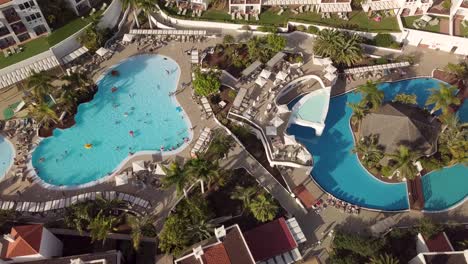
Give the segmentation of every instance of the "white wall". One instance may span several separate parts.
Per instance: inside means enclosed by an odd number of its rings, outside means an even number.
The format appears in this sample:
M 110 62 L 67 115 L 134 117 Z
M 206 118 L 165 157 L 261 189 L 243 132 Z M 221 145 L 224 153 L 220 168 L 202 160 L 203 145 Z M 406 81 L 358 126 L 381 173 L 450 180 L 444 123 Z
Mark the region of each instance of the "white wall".
M 48 50 L 44 52 L 36 55 L 27 59 L 17 63 L 9 66 L 2 69 L 0 69 L 0 76 L 2 76 L 6 74 L 11 72 L 29 65 L 35 62 L 54 55 L 50 50 Z
M 81 44 L 77 40 L 79 36 L 83 33 L 86 27 L 82 29 L 61 42 L 50 48 L 50 49 L 55 55 L 60 62 L 61 62 L 61 58 L 69 54 L 75 50 L 81 47 Z
M 424 253 L 429 252 L 429 250 L 422 235 L 419 233 L 418 232 L 416 243 L 416 252 L 419 253 Z
M 40 254 L 46 258 L 56 257 L 58 256 L 62 256 L 63 244 L 57 237 L 44 227 L 42 231 L 42 236 L 40 246 Z
M 21 263 L 29 261 L 45 259 L 42 255 L 38 254 L 34 254 L 36 255 L 30 255 L 18 257 L 12 258 L 12 263 Z
M 120 15 L 123 11 L 122 8 L 122 4 L 120 0 L 114 0 L 107 8 L 103 14 L 103 15 L 98 25 L 101 28 L 113 28 L 119 23 L 119 19 Z
M 453 36 L 422 31 L 409 29 L 405 29 L 406 36 L 402 39 L 405 43 L 413 46 L 417 46 L 420 44 L 428 45 L 430 49 L 438 49 L 447 52 L 451 52 L 453 47 L 458 47 L 454 53 L 461 55 L 468 55 L 468 38 Z

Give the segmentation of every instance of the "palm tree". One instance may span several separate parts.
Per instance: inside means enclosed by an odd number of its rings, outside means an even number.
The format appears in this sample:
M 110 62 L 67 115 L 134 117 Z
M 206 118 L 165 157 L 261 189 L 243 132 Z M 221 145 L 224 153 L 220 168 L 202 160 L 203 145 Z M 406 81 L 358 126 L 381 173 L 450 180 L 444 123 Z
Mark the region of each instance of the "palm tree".
M 458 105 L 461 103 L 460 99 L 456 96 L 457 88 L 453 86 L 451 86 L 441 83 L 440 85 L 440 89 L 431 89 L 431 94 L 426 101 L 426 105 L 434 105 L 434 106 L 431 112 L 434 112 L 438 110 L 442 110 L 443 114 L 449 113 L 450 109 L 450 105 Z
M 339 64 L 346 64 L 347 66 L 351 66 L 361 60 L 363 56 L 362 48 L 361 46 L 362 40 L 360 36 L 356 34 L 348 34 L 343 38 L 338 38 L 337 41 L 339 41 L 335 44 L 337 47 L 335 55 L 331 57 L 333 61 Z
M 254 217 L 258 220 L 262 222 L 265 222 L 273 220 L 276 216 L 278 209 L 278 207 L 271 198 L 268 198 L 264 193 L 257 195 L 257 197 L 251 202 L 250 206 L 250 210 Z
M 372 109 L 375 110 L 379 108 L 383 101 L 384 97 L 384 92 L 378 89 L 377 85 L 374 81 L 368 80 L 366 84 L 358 86 L 357 91 L 361 93 L 363 95 L 363 99 L 366 104 L 370 104 Z
M 125 208 L 127 204 L 124 201 L 117 199 L 108 200 L 98 196 L 94 202 L 97 209 L 97 210 L 102 211 L 107 214 L 110 214 L 112 210 Z
M 155 2 L 152 0 L 137 0 L 137 6 L 142 9 L 145 14 L 146 14 L 148 18 L 148 22 L 151 29 L 153 28 L 153 25 L 151 21 L 151 13 L 155 8 Z
M 353 126 L 357 126 L 360 122 L 365 116 L 368 112 L 368 110 L 365 103 L 362 101 L 358 103 L 348 103 L 348 106 L 352 109 L 353 113 L 351 120 Z
M 184 169 L 183 171 L 177 163 L 174 162 L 170 164 L 169 168 L 162 166 L 163 170 L 165 171 L 166 175 L 162 180 L 163 186 L 165 188 L 167 188 L 171 186 L 176 186 L 177 193 L 180 194 L 182 191 L 187 199 L 187 194 L 185 189 L 189 183 L 190 183 L 191 179 L 187 173 L 185 173 Z
M 115 229 L 116 228 L 114 228 L 118 221 L 118 218 L 117 218 L 113 216 L 106 216 L 101 210 L 97 215 L 96 217 L 92 218 L 88 226 L 88 230 L 89 230 L 92 241 L 93 242 L 98 240 L 103 242 L 104 245 L 106 239 L 107 239 L 108 234 Z
M 215 135 L 211 143 L 209 148 L 211 152 L 215 153 L 218 157 L 224 157 L 234 146 L 233 142 L 232 137 L 225 135 L 221 133 L 217 133 L 219 134 Z M 238 58 L 237 55 L 236 58 Z
M 93 217 L 92 216 L 92 206 L 90 203 L 86 202 L 81 202 L 83 203 L 77 203 L 66 209 L 65 218 L 64 216 L 64 221 L 67 226 L 71 228 L 75 228 L 81 235 L 83 232 L 87 227 Z
M 218 163 L 199 158 L 188 161 L 184 168 L 184 172 L 192 179 L 197 179 L 201 180 L 203 185 L 203 182 L 207 182 L 208 189 L 210 189 L 213 184 L 216 184 L 222 186 L 224 185 L 224 178 L 221 174 L 220 168 Z
M 365 137 L 358 141 L 356 145 L 352 151 L 360 156 L 362 161 L 366 167 L 373 167 L 385 156 L 380 145 L 379 147 L 378 140 L 378 135 L 371 135 Z
M 189 235 L 193 240 L 200 241 L 210 238 L 212 235 L 215 225 L 209 221 L 207 221 L 204 219 L 201 220 L 190 224 L 187 228 Z
M 257 193 L 257 189 L 256 188 L 252 186 L 248 187 L 236 186 L 230 197 L 231 199 L 235 200 L 239 200 L 242 202 L 243 206 L 243 211 L 248 208 L 249 208 L 253 198 Z
M 468 76 L 468 64 L 464 63 L 459 63 L 457 64 L 453 63 L 449 63 L 445 66 L 444 70 L 455 75 L 459 78 L 463 78 L 467 76 Z
M 53 88 L 54 87 L 50 84 L 53 80 L 52 76 L 51 76 L 44 72 L 34 72 L 26 81 L 26 86 L 30 89 L 32 89 L 33 94 L 38 102 L 43 102 L 46 95 L 50 93 Z
M 408 104 L 415 105 L 417 104 L 417 95 L 415 94 L 410 94 L 400 93 L 402 94 L 397 94 L 393 100 L 393 102 L 399 102 L 404 104 Z
M 135 250 L 138 250 L 143 236 L 143 230 L 146 226 L 151 225 L 153 224 L 155 216 L 153 215 L 136 216 L 131 214 L 127 214 L 126 220 L 131 229 L 131 233 L 132 243 Z
M 77 101 L 77 93 L 75 89 L 70 85 L 63 85 L 60 90 L 61 93 L 58 102 L 63 108 L 65 111 L 71 114 L 73 111 L 76 105 Z
M 401 144 L 398 149 L 395 153 L 391 154 L 386 154 L 389 156 L 390 160 L 394 162 L 394 171 L 399 171 L 399 178 L 405 178 L 411 180 L 415 178 L 418 172 L 416 167 L 414 163 L 416 160 L 418 155 L 416 152 L 412 152 L 409 148 Z
M 87 92 L 87 86 L 91 85 L 88 79 L 85 74 L 74 72 L 76 73 L 72 73 L 69 75 L 64 76 L 63 79 L 69 82 L 70 85 L 76 88 L 76 90 L 80 91 Z
M 386 254 L 380 255 L 377 257 L 375 257 L 375 256 L 371 258 L 369 264 L 398 264 L 400 263 L 399 260 L 391 255 L 389 255 L 385 253 Z
M 314 53 L 318 55 L 319 56 L 325 57 L 329 57 L 331 58 L 335 56 L 337 48 L 337 43 L 342 43 L 340 42 L 344 37 L 344 36 L 341 32 L 336 30 L 324 29 L 319 32 L 317 36 L 314 40 L 313 49 Z
M 38 124 L 42 125 L 46 128 L 49 128 L 52 123 L 57 123 L 59 119 L 57 115 L 53 109 L 49 107 L 46 103 L 41 103 L 36 106 L 32 105 L 31 104 L 28 108 L 29 112 L 32 117 Z
M 133 13 L 137 27 L 140 28 L 140 24 L 139 22 L 137 13 L 138 5 L 139 0 L 122 0 L 122 7 L 124 10 L 128 8 L 129 8 L 133 9 Z

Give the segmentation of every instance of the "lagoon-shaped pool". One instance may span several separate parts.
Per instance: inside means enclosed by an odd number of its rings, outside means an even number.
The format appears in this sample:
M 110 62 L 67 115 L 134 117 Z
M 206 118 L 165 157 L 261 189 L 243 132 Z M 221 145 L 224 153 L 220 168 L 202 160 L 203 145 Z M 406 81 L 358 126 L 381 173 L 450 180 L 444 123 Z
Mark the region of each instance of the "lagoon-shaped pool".
M 57 186 L 76 186 L 94 182 L 112 173 L 131 153 L 137 155 L 143 151 L 150 153 L 159 152 L 162 148 L 166 151 L 179 151 L 186 145 L 184 141 L 191 137 L 189 129 L 190 122 L 174 97 L 169 94 L 176 90 L 180 74 L 180 68 L 175 61 L 167 57 L 152 55 L 140 55 L 125 60 L 113 68 L 119 72 L 120 76 L 112 76 L 109 71 L 97 82 L 98 90 L 93 100 L 88 103 L 81 104 L 75 117 L 76 123 L 73 127 L 63 130 L 55 129 L 52 137 L 44 139 L 34 151 L 32 158 L 32 164 L 38 172 L 38 176 L 46 183 Z
M 354 142 L 349 123 L 353 111 L 346 104 L 361 101 L 361 94 L 348 93 L 332 98 L 330 102 L 329 112 L 325 123 L 326 127 L 321 137 L 317 137 L 312 129 L 294 125 L 289 128 L 289 133 L 296 136 L 298 140 L 304 144 L 313 155 L 314 161 L 314 167 L 312 171 L 312 178 L 326 191 L 341 199 L 367 208 L 380 210 L 391 211 L 405 210 L 409 208 L 406 187 L 406 183 L 386 183 L 379 180 L 369 173 L 361 164 L 356 155 L 352 152 Z M 446 209 L 458 204 L 464 200 L 468 194 L 468 168 L 463 165 L 458 165 L 433 172 L 423 177 L 423 189 L 425 197 L 425 211 L 437 211 Z M 413 93 L 417 95 L 419 105 L 423 108 L 432 88 L 439 88 L 440 81 L 428 78 L 419 78 L 397 82 L 380 84 L 379 88 L 385 92 L 385 101 L 390 101 L 399 93 Z

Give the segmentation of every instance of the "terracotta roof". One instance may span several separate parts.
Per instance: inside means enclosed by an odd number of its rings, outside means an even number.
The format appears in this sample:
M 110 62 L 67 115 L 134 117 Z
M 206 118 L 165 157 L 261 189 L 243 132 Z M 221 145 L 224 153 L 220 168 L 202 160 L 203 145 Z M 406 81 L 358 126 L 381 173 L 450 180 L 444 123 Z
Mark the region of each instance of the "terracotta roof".
M 11 235 L 15 240 L 14 242 L 10 242 L 7 249 L 6 258 L 12 258 L 22 256 L 33 255 L 39 253 L 43 229 L 43 225 L 39 224 L 34 225 L 30 225 L 18 226 L 13 227 L 11 231 Z
M 245 238 L 252 254 L 256 262 L 263 261 L 283 253 L 288 252 L 298 247 L 297 244 L 288 228 L 284 218 L 279 218 L 279 219 L 263 225 L 244 233 Z
M 301 184 L 302 185 L 297 186 L 293 191 L 294 193 L 300 200 L 304 205 L 305 207 L 311 209 L 315 202 L 316 202 L 316 198 L 307 190 L 305 186 Z
M 205 250 L 203 256 L 202 256 L 204 264 L 231 264 L 231 262 L 224 246 L 221 242 L 220 244 L 213 246 L 210 247 Z
M 453 251 L 453 250 L 450 243 L 447 239 L 443 232 L 442 232 L 429 239 L 424 238 L 426 244 L 430 252 L 448 252 Z
M 12 0 L 0 0 L 0 5 L 10 2 Z

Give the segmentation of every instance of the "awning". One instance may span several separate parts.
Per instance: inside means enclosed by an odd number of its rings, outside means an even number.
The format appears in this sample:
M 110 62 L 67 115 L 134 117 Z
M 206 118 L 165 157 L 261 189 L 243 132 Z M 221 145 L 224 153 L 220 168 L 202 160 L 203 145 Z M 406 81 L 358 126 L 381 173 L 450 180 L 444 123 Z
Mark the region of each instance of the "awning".
M 303 149 L 297 154 L 297 158 L 302 161 L 304 162 L 308 162 L 312 158 L 310 154 L 305 151 L 307 150 Z
M 276 116 L 271 120 L 271 124 L 276 127 L 282 126 L 281 125 L 285 122 L 282 119 L 277 116 Z
M 105 48 L 102 47 L 100 48 L 96 51 L 96 55 L 97 54 L 102 57 L 108 53 L 110 51 Z
M 247 76 L 251 74 L 253 72 L 260 66 L 263 64 L 258 60 L 256 60 L 245 69 L 242 71 L 241 75 L 243 76 Z
M 233 103 L 233 107 L 239 108 L 240 107 L 245 96 L 247 92 L 247 89 L 243 88 L 240 88 L 238 94 L 237 92 L 236 98 L 235 98 Z
M 266 80 L 260 76 L 256 79 L 255 83 L 259 85 L 261 87 L 263 87 L 267 82 L 267 80 Z
M 144 161 L 142 160 L 138 161 L 136 161 L 132 163 L 132 167 L 134 172 L 143 171 L 141 170 L 146 170 L 146 168 L 144 164 Z
M 320 4 L 320 8 L 322 13 L 336 13 L 347 12 L 351 12 L 352 10 L 350 2 L 346 3 L 322 3 Z
M 124 34 L 122 41 L 127 42 L 132 42 L 135 36 L 136 35 L 130 34 Z
M 267 79 L 271 76 L 271 72 L 265 69 L 264 68 L 260 74 L 260 77 L 262 77 L 266 79 Z
M 128 176 L 125 174 L 120 174 L 115 176 L 115 182 L 116 186 L 120 186 L 123 185 L 128 184 Z
M 286 134 L 285 133 L 283 137 L 284 141 L 284 144 L 285 146 L 290 145 L 298 145 L 298 143 L 295 138 L 295 136 Z
M 371 10 L 375 11 L 384 10 L 399 9 L 400 7 L 398 1 L 392 0 L 390 1 L 370 1 L 367 3 Z
M 335 67 L 331 64 L 329 64 L 325 69 L 325 71 L 332 73 L 336 72 L 337 68 Z
M 288 75 L 288 74 L 282 71 L 281 71 L 276 75 L 276 79 L 282 80 L 285 81 Z
M 273 56 L 266 64 L 267 67 L 271 68 L 273 67 L 280 61 L 284 58 L 286 54 L 282 52 L 279 52 Z
M 64 64 L 66 64 L 72 61 L 81 56 L 87 52 L 88 52 L 88 48 L 87 48 L 84 46 L 83 46 L 79 48 L 67 55 L 62 58 L 62 62 L 63 60 Z
M 409 67 L 411 63 L 407 62 L 400 62 L 398 63 L 393 63 L 377 65 L 372 66 L 368 66 L 353 68 L 348 69 L 344 70 L 344 73 L 348 74 L 355 73 L 363 73 L 373 71 L 377 71 L 381 70 L 388 69 L 388 70 L 398 68 Z
M 276 136 L 277 134 L 277 128 L 273 126 L 266 126 L 265 131 L 266 129 L 266 135 L 269 136 Z
M 157 164 L 157 165 L 153 173 L 156 175 L 161 175 L 165 176 L 166 174 L 166 172 L 162 169 L 162 165 L 161 164 Z

